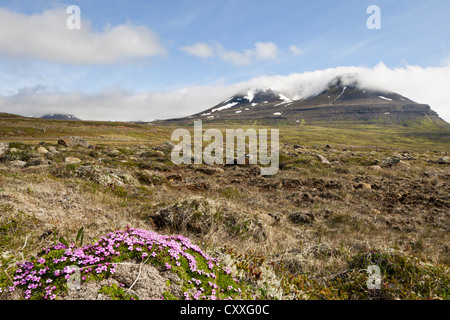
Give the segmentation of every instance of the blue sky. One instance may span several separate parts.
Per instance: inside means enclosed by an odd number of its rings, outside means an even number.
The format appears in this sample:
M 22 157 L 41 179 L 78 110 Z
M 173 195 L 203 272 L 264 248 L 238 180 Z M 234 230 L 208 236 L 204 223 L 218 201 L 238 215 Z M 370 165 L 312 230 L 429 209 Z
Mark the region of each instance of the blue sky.
M 448 97 L 433 97 L 434 90 L 427 87 L 423 95 L 417 94 L 417 88 L 435 78 L 444 88 L 449 85 L 450 0 L 414 1 L 388 0 L 306 1 L 268 0 L 210 1 L 203 0 L 149 1 L 72 1 L 68 3 L 53 1 L 0 1 L 0 15 L 5 18 L 0 21 L 0 111 L 36 115 L 48 112 L 78 112 L 80 117 L 105 120 L 114 115 L 115 120 L 131 120 L 160 118 L 185 115 L 205 109 L 241 86 L 259 82 L 254 79 L 275 79 L 343 67 L 377 71 L 378 81 L 382 82 L 403 94 L 413 92 L 421 102 L 430 104 L 450 121 Z M 81 30 L 67 30 L 65 23 L 67 5 L 79 5 L 81 12 Z M 381 8 L 381 30 L 369 30 L 365 24 L 369 16 L 365 11 L 372 4 Z M 404 83 L 413 75 L 421 74 L 423 83 Z M 127 106 L 133 115 L 125 118 L 120 111 Z M 380 62 L 385 67 L 386 79 L 380 76 Z M 104 99 L 108 93 L 114 93 L 115 98 Z M 111 112 L 105 113 L 106 105 L 110 105 Z M 77 102 L 89 107 L 73 106 Z M 95 105 L 102 106 L 94 113 Z

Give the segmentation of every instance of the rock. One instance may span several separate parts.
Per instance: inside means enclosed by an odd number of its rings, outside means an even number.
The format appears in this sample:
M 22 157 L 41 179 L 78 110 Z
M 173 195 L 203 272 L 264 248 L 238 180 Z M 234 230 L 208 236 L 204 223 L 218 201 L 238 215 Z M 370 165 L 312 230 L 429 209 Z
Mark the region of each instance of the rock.
M 295 213 L 291 213 L 288 217 L 293 223 L 300 224 L 309 224 L 313 222 L 315 218 L 313 214 L 309 212 L 293 212 Z
M 397 158 L 387 158 L 382 160 L 382 163 L 388 166 L 391 166 L 396 165 L 401 161 Z
M 9 166 L 15 168 L 23 168 L 28 164 L 24 161 L 18 160 L 13 161 L 9 162 Z
M 410 164 L 402 160 L 400 160 L 397 164 L 398 167 L 405 168 L 409 168 L 410 166 Z
M 297 144 L 296 143 L 293 147 L 295 149 L 299 149 L 303 147 Z
M 320 163 L 325 164 L 331 164 L 328 160 L 328 159 L 321 155 L 317 155 L 317 157 L 320 162 Z
M 154 148 L 155 150 L 164 151 L 172 151 L 172 149 L 173 149 L 175 145 L 172 142 L 168 141 L 164 143 L 163 144 L 158 146 Z
M 359 183 L 359 184 L 355 186 L 355 190 L 356 189 L 371 190 L 372 189 L 372 185 L 367 183 Z
M 20 151 L 16 148 L 10 148 L 9 151 L 10 154 L 18 153 Z
M 110 149 L 107 153 L 108 155 L 112 157 L 116 157 L 120 155 L 122 153 L 119 150 L 115 149 L 111 150 Z
M 449 164 L 450 162 L 449 163 L 449 158 L 447 157 L 442 157 L 444 158 L 439 158 L 437 161 L 438 164 Z
M 164 158 L 165 156 L 164 152 L 163 152 L 159 150 L 155 152 L 155 156 L 159 158 Z
M 375 171 L 381 171 L 383 170 L 381 166 L 377 165 L 371 165 L 373 166 L 369 166 L 368 168 Z
M 332 147 L 330 145 L 326 145 L 325 147 L 326 149 L 330 149 Z
M 48 154 L 49 152 L 47 149 L 41 146 L 36 149 L 37 153 L 44 155 Z
M 58 144 L 67 147 L 71 147 L 80 145 L 81 146 L 88 148 L 90 144 L 85 140 L 80 137 L 74 136 L 67 136 L 69 137 L 64 137 L 58 141 Z
M 65 160 L 66 163 L 71 164 L 76 164 L 81 163 L 81 160 L 79 158 L 73 157 L 66 157 Z
M 437 178 L 438 176 L 436 172 L 425 172 L 423 173 L 424 175 L 425 176 L 429 178 Z
M 4 158 L 8 153 L 9 149 L 9 144 L 7 143 L 0 143 L 0 159 Z

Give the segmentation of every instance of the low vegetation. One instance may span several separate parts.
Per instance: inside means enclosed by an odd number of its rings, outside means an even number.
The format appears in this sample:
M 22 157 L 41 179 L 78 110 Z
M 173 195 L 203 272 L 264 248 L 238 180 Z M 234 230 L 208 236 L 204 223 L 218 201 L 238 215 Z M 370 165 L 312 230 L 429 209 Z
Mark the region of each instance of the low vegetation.
M 269 177 L 261 177 L 257 166 L 247 165 L 218 166 L 194 165 L 174 165 L 170 160 L 170 135 L 173 128 L 134 124 L 77 122 L 2 118 L 1 140 L 6 142 L 6 151 L 0 160 L 0 299 L 360 299 L 449 299 L 450 260 L 449 251 L 449 132 L 439 128 L 380 128 L 375 126 L 354 130 L 344 125 L 325 128 L 318 124 L 303 124 L 297 127 L 280 127 L 281 149 L 279 174 Z M 91 147 L 57 145 L 58 135 L 78 135 L 89 141 Z M 370 266 L 379 267 L 381 281 L 379 289 L 370 289 Z M 74 265 L 81 269 L 81 290 L 71 290 L 69 281 L 75 273 Z M 318 155 L 325 157 L 329 163 L 324 163 Z

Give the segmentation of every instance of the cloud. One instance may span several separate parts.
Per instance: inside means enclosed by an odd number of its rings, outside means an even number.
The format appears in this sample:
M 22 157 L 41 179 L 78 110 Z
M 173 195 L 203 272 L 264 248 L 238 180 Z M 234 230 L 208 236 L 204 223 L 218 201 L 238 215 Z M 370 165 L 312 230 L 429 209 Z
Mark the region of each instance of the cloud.
M 30 57 L 49 61 L 75 65 L 88 64 L 109 64 L 118 62 L 126 59 L 139 58 L 166 54 L 166 50 L 156 34 L 144 26 L 137 26 L 127 23 L 113 27 L 105 27 L 102 33 L 93 30 L 88 20 L 81 20 L 81 30 L 69 30 L 65 22 L 70 16 L 63 7 L 44 11 L 40 14 L 27 15 L 10 11 L 4 8 L 0 8 L 0 35 L 0 55 L 17 58 L 24 57 Z
M 189 46 L 182 47 L 181 50 L 186 52 L 191 55 L 204 59 L 209 58 L 214 56 L 214 52 L 213 48 L 209 45 L 205 43 L 201 42 L 197 42 L 196 44 Z
M 295 55 L 299 55 L 303 53 L 303 51 L 301 49 L 294 45 L 291 45 L 290 47 L 290 51 Z
M 209 44 L 202 42 L 198 42 L 195 44 L 190 46 L 186 46 L 180 49 L 189 54 L 203 59 L 210 58 L 217 58 L 225 62 L 238 66 L 249 65 L 261 60 L 274 60 L 280 55 L 280 51 L 276 44 L 272 42 L 255 42 L 254 48 L 246 49 L 241 52 L 233 50 L 226 50 L 220 43 L 216 42 Z
M 0 111 L 30 116 L 42 115 L 48 113 L 70 113 L 86 120 L 120 120 L 124 121 L 137 120 L 150 121 L 156 119 L 163 119 L 187 116 L 202 111 L 215 105 L 237 93 L 252 87 L 268 87 L 279 90 L 287 96 L 296 99 L 305 98 L 321 92 L 330 80 L 339 75 L 351 73 L 357 73 L 361 84 L 367 87 L 379 88 L 399 93 L 417 102 L 428 104 L 444 119 L 450 122 L 450 63 L 445 66 L 424 68 L 417 66 L 407 66 L 400 68 L 390 68 L 380 63 L 372 68 L 348 66 L 287 75 L 257 77 L 243 82 L 232 84 L 218 84 L 207 86 L 191 86 L 175 90 L 144 93 L 129 92 L 118 88 L 107 89 L 95 94 L 52 92 L 40 87 L 29 89 L 23 89 L 12 95 L 6 96 L 0 96 Z

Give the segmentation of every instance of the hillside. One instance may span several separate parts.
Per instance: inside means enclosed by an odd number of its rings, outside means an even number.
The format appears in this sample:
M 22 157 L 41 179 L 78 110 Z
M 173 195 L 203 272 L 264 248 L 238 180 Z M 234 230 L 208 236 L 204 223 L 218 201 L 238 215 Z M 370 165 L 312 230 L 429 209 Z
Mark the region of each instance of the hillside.
M 342 77 L 338 77 L 330 81 L 326 89 L 318 94 L 307 98 L 295 100 L 284 95 L 276 90 L 270 89 L 250 89 L 244 93 L 239 93 L 215 106 L 201 112 L 188 117 L 155 122 L 159 123 L 183 123 L 199 119 L 210 122 L 233 121 L 252 123 L 254 121 L 261 121 L 265 123 L 281 123 L 290 124 L 309 122 L 342 122 L 351 123 L 414 126 L 425 123 L 445 127 L 449 126 L 429 105 L 417 103 L 403 96 L 390 91 L 365 88 L 355 80 L 349 83 L 348 80 L 344 82 Z

